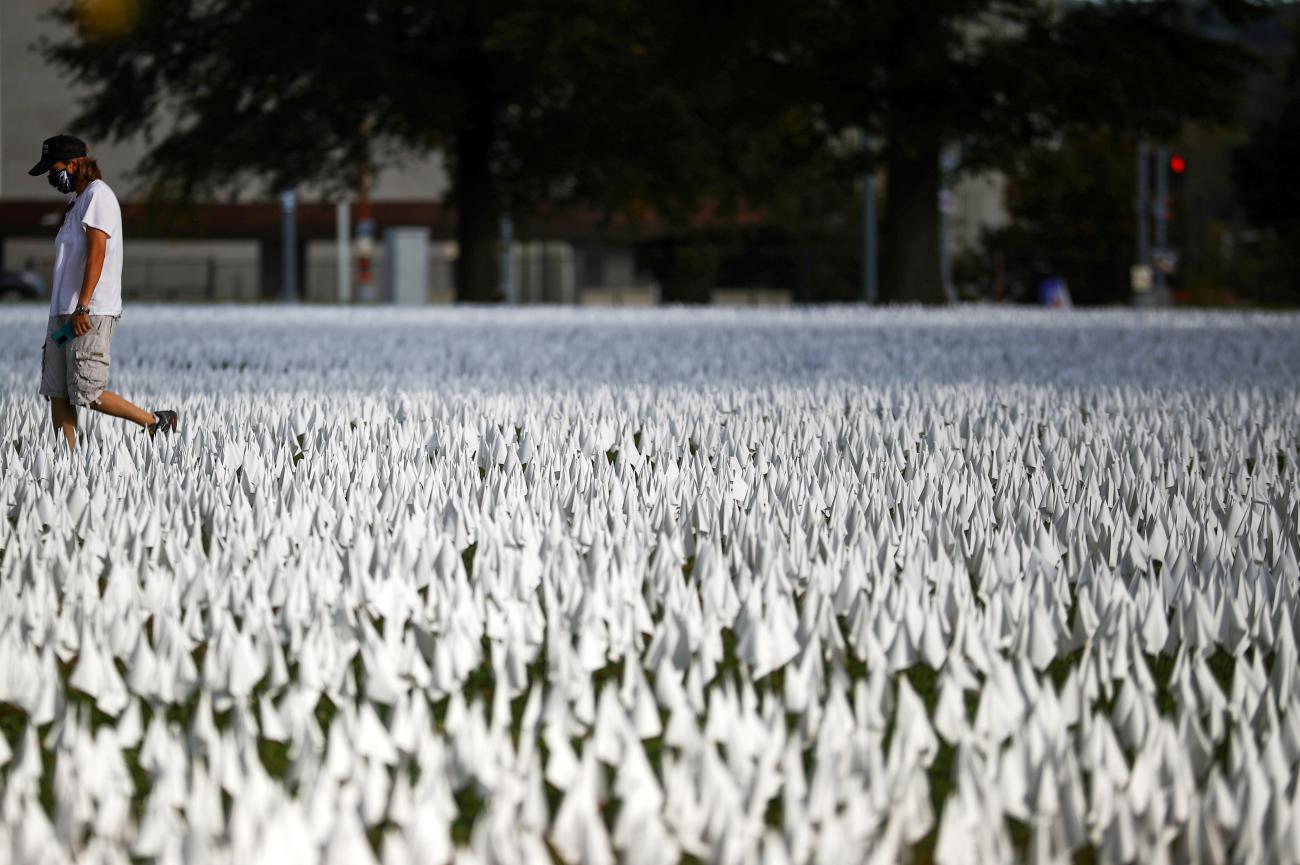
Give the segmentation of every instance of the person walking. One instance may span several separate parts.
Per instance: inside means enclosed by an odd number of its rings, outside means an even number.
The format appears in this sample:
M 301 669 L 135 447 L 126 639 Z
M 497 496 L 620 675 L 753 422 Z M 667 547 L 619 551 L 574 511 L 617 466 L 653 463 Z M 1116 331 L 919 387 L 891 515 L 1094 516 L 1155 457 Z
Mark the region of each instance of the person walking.
M 123 235 L 120 205 L 113 191 L 104 181 L 96 159 L 89 157 L 84 140 L 62 133 L 44 140 L 40 161 L 28 172 L 32 176 L 46 174 L 51 187 L 71 196 L 56 237 L 50 312 L 42 354 L 41 394 L 49 399 L 53 428 L 63 433 L 70 448 L 76 447 L 77 407 L 87 406 L 102 413 L 132 421 L 153 436 L 159 431 L 172 432 L 178 427 L 178 414 L 171 410 L 147 411 L 106 388 L 109 374 L 111 340 L 122 311 L 121 283 L 123 256 Z M 70 321 L 73 339 L 56 339 Z

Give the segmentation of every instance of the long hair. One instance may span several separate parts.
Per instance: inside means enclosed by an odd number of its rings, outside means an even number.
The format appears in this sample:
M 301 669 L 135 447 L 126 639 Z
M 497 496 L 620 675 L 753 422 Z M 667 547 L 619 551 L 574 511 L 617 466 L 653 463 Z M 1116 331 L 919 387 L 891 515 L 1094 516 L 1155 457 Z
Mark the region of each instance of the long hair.
M 102 173 L 96 159 L 88 156 L 78 158 L 79 166 L 76 183 L 76 191 L 79 195 L 93 180 L 102 180 Z
M 102 180 L 102 174 L 96 158 L 88 157 L 78 157 L 80 168 L 76 175 L 75 191 L 79 196 L 91 182 L 98 179 Z M 75 202 L 75 198 L 67 203 L 63 215 L 65 221 Z

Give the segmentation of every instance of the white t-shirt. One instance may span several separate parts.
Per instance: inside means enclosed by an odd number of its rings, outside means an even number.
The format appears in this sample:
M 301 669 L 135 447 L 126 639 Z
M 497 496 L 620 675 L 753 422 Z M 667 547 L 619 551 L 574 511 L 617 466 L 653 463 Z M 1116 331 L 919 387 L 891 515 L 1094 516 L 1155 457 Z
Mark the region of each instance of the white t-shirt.
M 66 214 L 56 237 L 50 315 L 71 314 L 77 306 L 84 277 L 87 249 L 86 228 L 98 228 L 108 235 L 104 262 L 100 277 L 91 299 L 90 315 L 120 315 L 122 308 L 121 288 L 122 284 L 123 236 L 120 205 L 111 188 L 101 180 L 94 180 L 79 194 L 74 196 L 73 204 Z

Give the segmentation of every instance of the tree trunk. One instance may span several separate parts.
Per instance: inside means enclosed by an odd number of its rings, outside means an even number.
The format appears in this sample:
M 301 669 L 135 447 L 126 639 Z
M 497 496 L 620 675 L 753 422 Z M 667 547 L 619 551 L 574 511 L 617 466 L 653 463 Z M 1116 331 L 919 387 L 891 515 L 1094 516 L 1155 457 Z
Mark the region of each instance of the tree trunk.
M 491 153 L 496 133 L 493 102 L 486 94 L 473 94 L 462 117 L 457 139 L 455 188 L 458 253 L 455 269 L 457 302 L 486 303 L 501 301 L 497 252 L 499 213 L 495 198 L 491 162 Z
M 945 304 L 948 300 L 943 282 L 940 243 L 941 224 L 939 211 L 940 171 L 939 161 L 940 143 L 937 136 L 915 134 L 910 131 L 894 129 L 887 155 L 887 184 L 883 232 L 881 296 L 886 303 Z
M 683 238 L 670 243 L 668 255 L 668 265 L 661 284 L 661 302 L 667 304 L 709 304 L 718 273 L 719 256 L 715 241 L 705 238 Z

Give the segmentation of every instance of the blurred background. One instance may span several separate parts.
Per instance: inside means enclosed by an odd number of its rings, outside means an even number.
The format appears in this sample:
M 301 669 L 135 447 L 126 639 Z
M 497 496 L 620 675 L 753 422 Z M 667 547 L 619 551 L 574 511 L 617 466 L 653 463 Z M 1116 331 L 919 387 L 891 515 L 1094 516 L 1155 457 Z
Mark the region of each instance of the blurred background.
M 1014 0 L 754 0 L 700 4 L 642 0 L 256 0 L 2 0 L 0 13 L 0 297 L 45 298 L 62 197 L 28 174 L 45 137 L 67 131 L 85 139 L 125 209 L 125 296 L 139 300 L 587 304 L 872 302 L 1292 306 L 1300 303 L 1300 9 L 1289 3 Z

